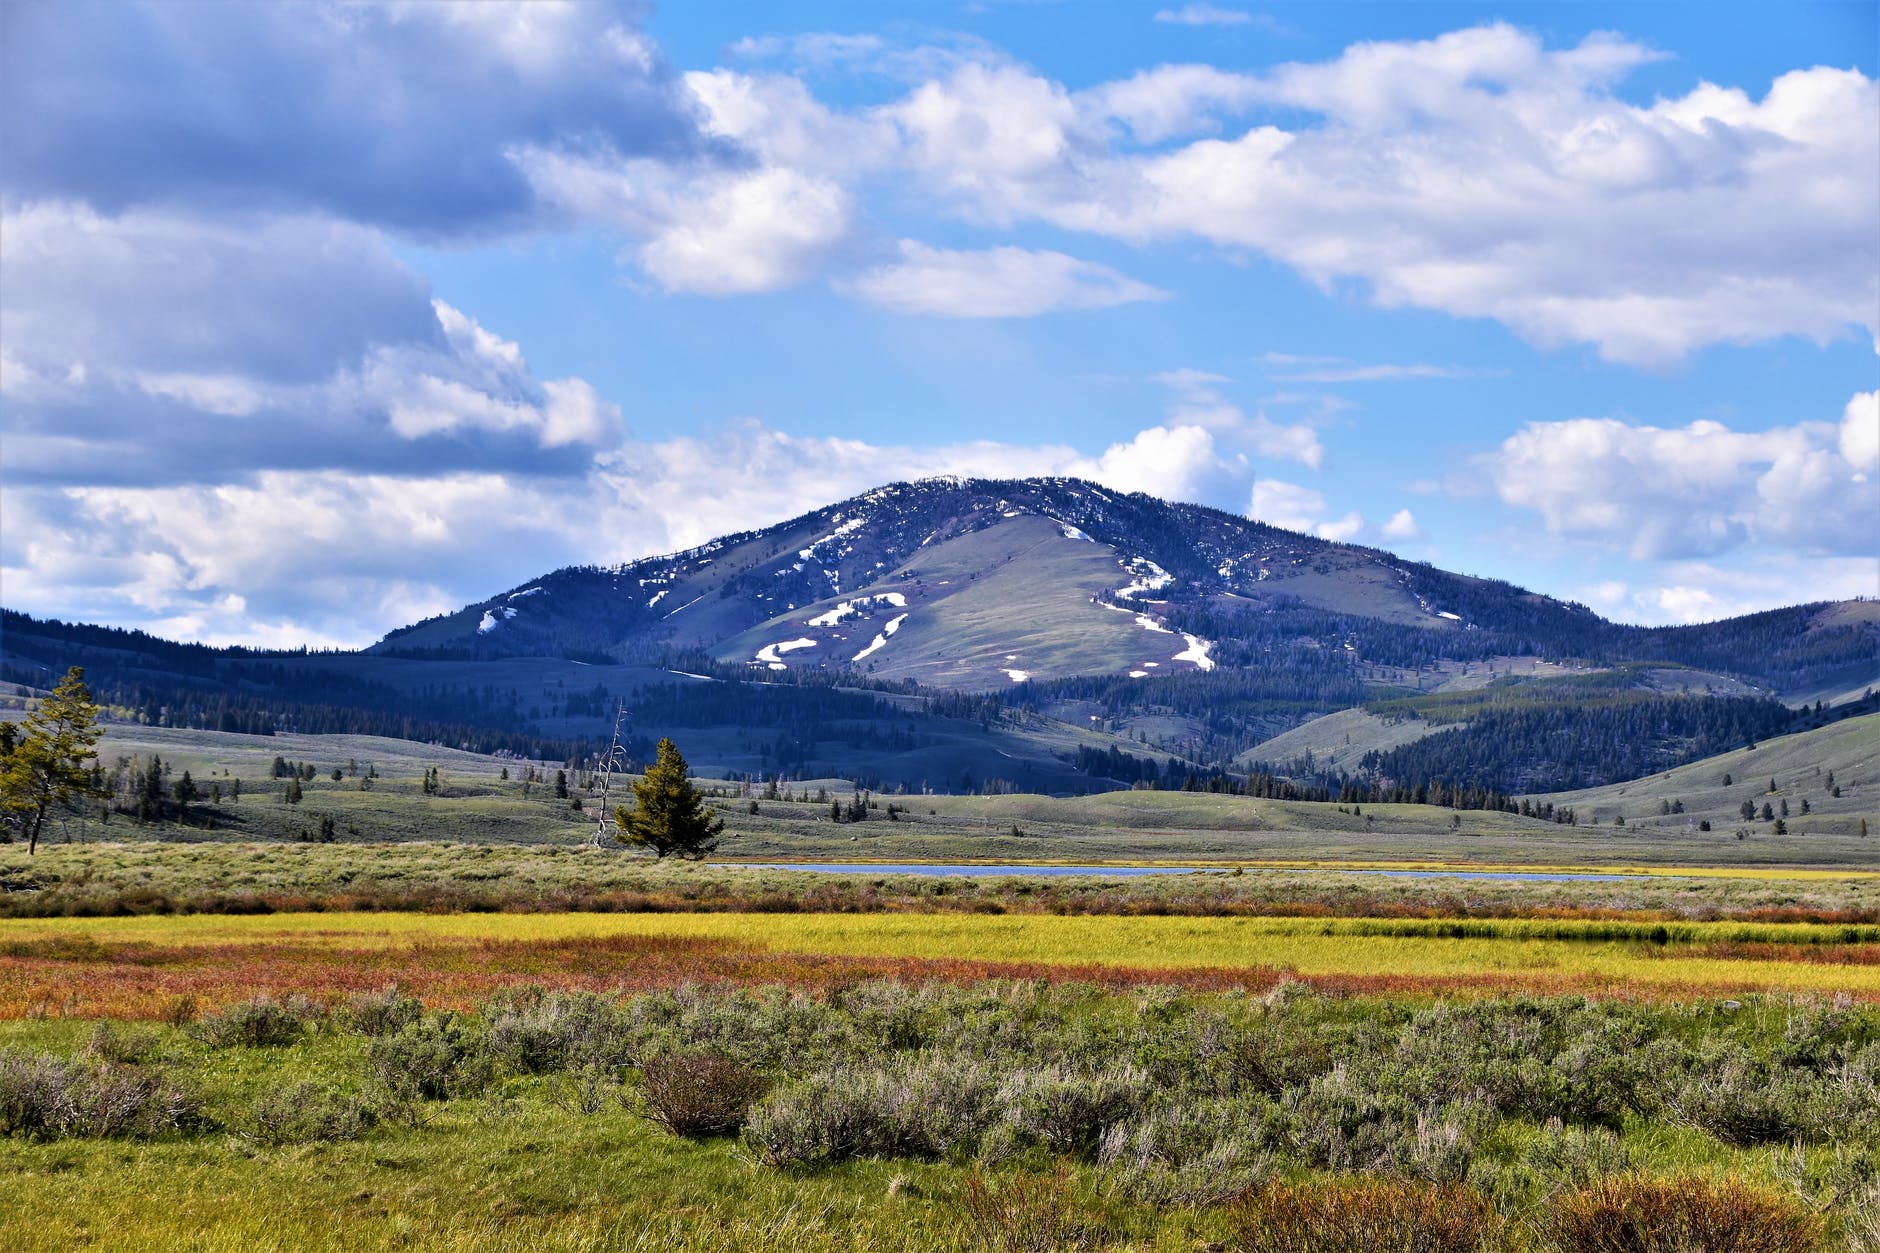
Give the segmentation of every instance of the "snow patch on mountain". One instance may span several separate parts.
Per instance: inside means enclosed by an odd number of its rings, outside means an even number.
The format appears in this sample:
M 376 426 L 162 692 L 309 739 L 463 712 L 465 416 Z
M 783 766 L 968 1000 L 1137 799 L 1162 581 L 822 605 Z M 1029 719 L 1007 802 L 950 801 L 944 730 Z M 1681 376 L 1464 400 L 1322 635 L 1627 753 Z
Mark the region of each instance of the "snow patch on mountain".
M 1124 565 L 1125 572 L 1132 576 L 1132 583 L 1116 591 L 1115 596 L 1121 600 L 1130 600 L 1144 593 L 1163 590 L 1174 581 L 1174 577 L 1156 563 L 1145 558 L 1130 558 Z
M 1171 660 L 1193 662 L 1201 671 L 1211 671 L 1216 668 L 1216 661 L 1210 656 L 1211 642 L 1190 633 L 1183 632 L 1183 637 L 1188 646 L 1184 651 L 1175 655 Z
M 817 641 L 808 637 L 766 645 L 756 653 L 756 661 L 767 664 L 773 671 L 786 668 L 779 655 L 781 653 L 816 646 Z
M 483 613 L 477 629 L 478 634 L 482 635 L 491 633 L 501 623 L 517 616 L 517 610 L 505 606 L 487 610 Z
M 909 615 L 904 613 L 890 620 L 884 627 L 883 631 L 877 634 L 869 645 L 854 656 L 853 661 L 860 662 L 887 644 L 888 638 L 896 632 Z

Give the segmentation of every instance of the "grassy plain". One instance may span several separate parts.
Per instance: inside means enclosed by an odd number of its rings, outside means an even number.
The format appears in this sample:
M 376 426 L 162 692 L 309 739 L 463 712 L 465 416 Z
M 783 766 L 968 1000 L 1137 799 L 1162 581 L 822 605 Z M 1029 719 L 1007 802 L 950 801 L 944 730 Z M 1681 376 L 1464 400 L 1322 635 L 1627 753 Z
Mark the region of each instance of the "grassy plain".
M 1880 925 L 1597 921 L 1566 919 L 1392 919 L 924 914 L 725 914 L 291 914 L 0 921 L 0 1018 L 40 1015 L 159 1017 L 181 996 L 219 1005 L 261 992 L 297 991 L 329 999 L 396 980 L 444 1003 L 462 1004 L 500 987 L 541 980 L 597 992 L 689 982 L 826 984 L 882 975 L 971 979 L 998 975 L 1264 989 L 1290 978 L 1348 991 L 1482 995 L 1526 991 L 1643 999 L 1810 993 L 1880 1001 Z
M 1293 984 L 1267 997 L 988 982 L 958 987 L 894 980 L 797 993 L 691 989 L 601 1001 L 521 995 L 481 1001 L 474 1017 L 384 1021 L 382 996 L 323 1011 L 274 1003 L 268 1037 L 229 1037 L 243 1010 L 189 1025 L 110 1027 L 63 1019 L 0 1022 L 0 1089 L 47 1057 L 108 1081 L 163 1075 L 193 1092 L 187 1117 L 168 1130 L 107 1135 L 49 1128 L 0 1138 L 0 1172 L 13 1182 L 0 1209 L 0 1242 L 9 1248 L 907 1249 L 1253 1249 L 1243 1194 L 1277 1183 L 1378 1173 L 1408 1186 L 1466 1188 L 1494 1222 L 1491 1249 L 1579 1253 L 1538 1236 L 1550 1206 L 1596 1179 L 1735 1180 L 1789 1215 L 1794 1231 L 1840 1234 L 1822 1247 L 1862 1253 L 1858 1163 L 1873 1153 L 1869 1094 L 1837 1077 L 1841 1067 L 1865 1077 L 1875 1062 L 1876 1015 L 1753 998 L 1739 1005 L 1596 1006 L 1572 999 L 1455 1004 L 1317 996 Z M 649 1075 L 702 1046 L 770 1088 L 737 1116 L 745 1133 L 676 1135 L 656 1127 Z M 1706 1077 L 1722 1057 L 1787 1085 L 1799 1102 L 1765 1130 L 1737 1116 L 1772 1117 L 1740 1078 L 1720 1099 Z M 438 1041 L 457 1041 L 446 1087 L 399 1096 L 400 1065 L 436 1071 Z M 1695 1243 L 1683 1250 L 1766 1249 L 1771 1245 Z M 1042 1216 L 1068 1240 L 1036 1240 Z
M 792 784 L 795 801 L 746 798 L 738 784 L 700 779 L 720 792 L 728 827 L 720 853 L 741 860 L 995 861 L 1408 864 L 1567 866 L 1872 868 L 1880 856 L 1880 716 L 1870 716 L 1744 750 L 1722 765 L 1700 764 L 1617 788 L 1551 798 L 1580 810 L 1581 826 L 1504 814 L 1410 805 L 1344 806 L 1172 792 L 1114 792 L 1088 796 L 883 796 L 865 823 L 831 823 L 826 797 L 847 799 L 853 785 L 834 779 Z M 420 839 L 505 844 L 579 845 L 593 829 L 600 805 L 583 793 L 584 812 L 543 782 L 524 783 L 525 763 L 400 741 L 354 736 L 252 736 L 113 726 L 102 750 L 106 764 L 159 754 L 177 777 L 186 769 L 204 792 L 220 787 L 223 800 L 194 807 L 189 823 L 139 825 L 126 818 L 66 817 L 48 829 L 46 841 L 139 840 L 307 839 L 330 816 L 339 840 L 367 845 Z M 1776 836 L 1770 823 L 1737 819 L 1738 793 L 1765 789 L 1773 776 L 1779 789 L 1757 800 L 1791 804 L 1787 835 Z M 275 755 L 317 767 L 300 804 L 282 803 L 283 783 L 268 776 Z M 437 796 L 422 793 L 420 776 L 435 766 L 444 782 Z M 1658 814 L 1675 800 L 1685 805 L 1682 815 Z M 892 823 L 882 811 L 890 800 L 902 811 Z M 380 775 L 366 790 L 360 777 L 373 769 Z M 1737 782 L 1726 789 L 1719 780 L 1726 768 Z M 551 780 L 556 766 L 535 763 Z M 1859 836 L 1863 819 L 1874 836 Z
M 206 1102 L 200 1126 L 147 1136 L 0 1134 L 0 1245 L 8 1248 L 987 1249 L 1025 1247 L 1039 1214 L 1059 1224 L 1062 1248 L 1252 1249 L 1243 1202 L 1169 1199 L 1198 1180 L 1440 1180 L 1494 1204 L 1494 1248 L 1557 1253 L 1541 1232 L 1547 1205 L 1603 1178 L 1746 1180 L 1846 1253 L 1880 1249 L 1880 1217 L 1858 1210 L 1874 1161 L 1871 1079 L 1880 1054 L 1880 876 L 1858 828 L 1880 786 L 1872 719 L 1749 750 L 1726 789 L 1699 768 L 1557 803 L 1628 813 L 1625 828 L 1578 826 L 1413 806 L 1338 808 L 1175 793 L 891 798 L 906 814 L 833 825 L 826 802 L 725 798 L 728 856 L 749 860 L 1171 861 L 1271 869 L 1154 878 L 821 876 L 743 866 L 662 865 L 584 846 L 596 819 L 521 778 L 523 763 L 368 737 L 245 737 L 114 727 L 105 756 L 158 753 L 205 788 L 242 779 L 242 799 L 198 810 L 191 824 L 71 823 L 34 857 L 0 847 L 0 904 L 23 916 L 0 918 L 0 1071 L 50 1056 L 110 1077 L 184 1076 Z M 380 1110 L 346 1005 L 392 983 L 496 1039 L 584 1019 L 575 1001 L 528 1009 L 499 1031 L 492 998 L 591 994 L 615 1037 L 728 1050 L 776 1083 L 774 1130 L 825 1108 L 816 1086 L 890 1094 L 862 1120 L 899 1118 L 895 1083 L 977 1038 L 979 1116 L 1010 1121 L 1028 1100 L 1138 1101 L 1102 1133 L 1138 1146 L 1106 1157 L 1095 1139 L 1009 1149 L 983 1124 L 951 1151 L 868 1150 L 836 1162 L 768 1164 L 776 1139 L 669 1135 L 647 1118 L 638 1051 L 600 1062 L 502 1063 L 477 1090 L 383 1108 L 353 1133 L 268 1136 L 256 1111 L 308 1102 Z M 273 1047 L 220 1047 L 183 1022 L 260 996 L 300 1005 L 308 1026 Z M 1299 1073 L 1253 1095 L 1215 1091 L 1221 1031 L 1269 1032 Z M 1774 774 L 1781 797 L 1814 810 L 1779 840 L 1762 823 L 1698 833 L 1693 821 Z M 1381 877 L 1363 868 L 1644 868 L 1619 881 Z M 1628 1104 L 1585 1127 L 1548 1105 L 1624 1072 Z M 739 995 L 753 998 L 644 1035 L 647 1005 Z M 299 806 L 283 804 L 267 768 L 276 754 L 320 768 Z M 1803 1116 L 1814 1120 L 1804 1150 L 1740 1131 Z M 832 1013 L 855 1016 L 833 1053 L 809 1025 Z M 334 817 L 338 843 L 303 842 L 321 813 Z M 94 1034 L 102 1020 L 136 1035 L 134 1048 Z M 1237 1128 L 1214 1141 L 1191 1109 Z M 418 777 L 437 766 L 442 794 L 423 795 Z M 1444 1078 L 1465 1060 L 1480 1090 Z M 1687 809 L 1675 824 L 1654 813 L 1671 798 Z M 898 1042 L 869 1047 L 862 1021 Z

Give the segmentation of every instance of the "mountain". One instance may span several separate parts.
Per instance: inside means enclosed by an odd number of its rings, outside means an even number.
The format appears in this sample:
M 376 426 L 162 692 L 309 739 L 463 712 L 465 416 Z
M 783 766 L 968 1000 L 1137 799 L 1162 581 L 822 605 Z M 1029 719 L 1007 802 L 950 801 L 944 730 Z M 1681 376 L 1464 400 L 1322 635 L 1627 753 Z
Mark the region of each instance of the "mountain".
M 615 566 L 560 569 L 458 611 L 389 633 L 372 651 L 386 656 L 558 656 L 632 663 L 691 649 L 727 664 L 869 676 L 961 691 L 1006 691 L 1023 682 L 1092 675 L 1160 677 L 1228 669 L 1288 669 L 1345 674 L 1356 682 L 1415 684 L 1424 672 L 1500 661 L 1505 670 L 1547 662 L 1587 667 L 1650 661 L 1701 673 L 1660 675 L 1645 681 L 1731 694 L 1809 695 L 1812 700 L 1855 693 L 1879 679 L 1880 603 L 1805 605 L 1703 626 L 1648 629 L 1608 623 L 1587 608 L 1497 581 L 1450 573 L 1372 548 L 1329 542 L 1212 509 L 1112 491 L 1078 479 L 989 480 L 942 478 L 888 485 L 762 530 L 732 534 L 685 552 Z
M 1641 628 L 1607 622 L 1584 606 L 1359 546 L 1331 543 L 1222 512 L 1066 479 L 945 479 L 888 485 L 777 525 L 619 566 L 558 569 L 455 612 L 394 631 L 364 653 L 268 653 L 174 643 L 131 632 L 0 614 L 0 682 L 41 689 L 75 663 L 122 717 L 148 723 L 259 733 L 350 731 L 575 761 L 605 746 L 622 703 L 635 758 L 670 733 L 710 772 L 846 778 L 940 790 L 1030 789 L 1072 792 L 1136 785 L 1250 787 L 1305 796 L 1439 794 L 1482 805 L 1510 795 L 1604 786 L 1880 708 L 1880 602 L 1806 604 L 1693 627 Z

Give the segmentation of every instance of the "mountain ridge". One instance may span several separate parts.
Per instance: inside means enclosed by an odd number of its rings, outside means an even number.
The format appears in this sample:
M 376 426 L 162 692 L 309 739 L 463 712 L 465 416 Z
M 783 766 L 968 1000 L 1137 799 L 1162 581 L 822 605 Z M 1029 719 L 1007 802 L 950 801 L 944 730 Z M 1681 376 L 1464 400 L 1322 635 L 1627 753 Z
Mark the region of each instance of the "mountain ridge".
M 1031 679 L 1256 664 L 1280 636 L 1343 651 L 1379 683 L 1395 670 L 1508 655 L 1609 662 L 1658 659 L 1733 675 L 1777 694 L 1842 667 L 1851 692 L 1872 672 L 1880 604 L 1823 601 L 1685 627 L 1634 627 L 1607 621 L 1585 606 L 1497 580 L 1447 571 L 1379 549 L 1319 539 L 1200 505 L 1116 492 L 1077 478 L 977 479 L 946 477 L 888 484 L 765 528 L 732 533 L 693 548 L 611 566 L 567 566 L 459 610 L 392 631 L 368 651 L 398 656 L 447 651 L 469 656 L 567 655 L 631 662 L 674 648 L 698 648 L 725 662 L 858 671 L 956 690 L 996 690 Z M 1767 637 L 1765 664 L 1742 666 L 1744 635 Z M 1823 630 L 1846 638 L 1822 648 Z

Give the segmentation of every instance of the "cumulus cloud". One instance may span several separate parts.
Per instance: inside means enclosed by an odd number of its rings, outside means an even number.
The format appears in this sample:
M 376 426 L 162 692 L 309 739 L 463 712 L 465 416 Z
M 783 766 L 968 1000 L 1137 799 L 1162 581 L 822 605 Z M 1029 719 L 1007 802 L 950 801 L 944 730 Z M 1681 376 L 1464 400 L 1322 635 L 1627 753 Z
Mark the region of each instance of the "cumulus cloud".
M 1229 470 L 1216 458 L 1213 436 L 1198 426 L 1177 425 L 1146 428 L 1128 442 L 1111 445 L 1094 463 L 1079 461 L 1071 471 L 1122 491 L 1139 491 L 1168 499 L 1195 500 L 1207 494 L 1208 487 Z
M 1607 580 L 1582 590 L 1579 597 L 1607 617 L 1646 625 L 1674 625 L 1717 620 L 1762 611 L 1776 606 L 1873 596 L 1880 585 L 1880 562 L 1870 558 L 1836 557 L 1800 561 L 1763 555 L 1727 566 L 1701 561 L 1669 562 L 1654 579 Z
M 1317 470 L 1323 464 L 1324 450 L 1316 429 L 1307 423 L 1280 423 L 1260 411 L 1250 416 L 1230 400 L 1220 386 L 1232 380 L 1201 371 L 1179 370 L 1162 374 L 1157 379 L 1174 390 L 1176 398 L 1170 413 L 1171 421 L 1211 430 L 1263 457 L 1291 460 Z
M 1748 343 L 1796 333 L 1828 340 L 1855 323 L 1873 329 L 1880 291 L 1880 254 L 1870 224 L 1880 212 L 1880 87 L 1858 71 L 1813 68 L 1780 75 L 1761 98 L 1704 83 L 1683 96 L 1638 107 L 1613 95 L 1612 84 L 1656 54 L 1610 35 L 1551 51 L 1530 33 L 1497 24 L 1418 41 L 1355 44 L 1334 61 L 1286 66 L 1262 76 L 1159 72 L 1154 91 L 1094 90 L 1076 94 L 1017 66 L 966 66 L 886 110 L 904 133 L 910 165 L 969 219 L 994 223 L 1032 220 L 1132 241 L 1187 237 L 1274 256 L 1318 283 L 1364 279 L 1377 303 L 1496 319 L 1540 344 L 1588 343 L 1618 362 L 1662 364 L 1707 343 Z M 1150 140 L 1252 104 L 1316 114 L 1313 126 L 1257 125 L 1236 136 L 1133 152 L 1110 141 L 1115 126 Z
M 1216 459 L 1209 434 L 1196 428 L 1151 427 L 1093 457 L 1068 446 L 971 442 L 921 447 L 792 434 L 743 420 L 711 432 L 654 441 L 629 441 L 597 454 L 579 475 L 546 476 L 477 469 L 391 474 L 325 469 L 268 468 L 233 481 L 12 486 L 0 496 L 0 573 L 11 608 L 123 624 L 216 643 L 364 645 L 391 628 L 453 608 L 564 564 L 621 561 L 695 545 L 729 532 L 768 525 L 876 486 L 886 477 L 1070 475 L 1094 479 L 1120 491 L 1147 491 L 1179 498 L 1217 498 L 1234 476 Z
M 1249 518 L 1285 529 L 1315 535 L 1321 538 L 1341 542 L 1349 541 L 1361 531 L 1365 522 L 1360 514 L 1354 510 L 1334 519 L 1327 519 L 1328 508 L 1322 493 L 1304 486 L 1271 479 L 1256 479 L 1247 510 Z
M 1860 476 L 1880 470 L 1880 390 L 1858 394 L 1849 401 L 1845 408 L 1837 442 L 1841 456 Z
M 912 241 L 902 241 L 897 262 L 877 267 L 839 285 L 839 289 L 896 312 L 966 318 L 1029 317 L 1056 311 L 1100 309 L 1139 301 L 1168 299 L 1168 293 L 1103 266 L 1058 252 L 1010 247 L 958 251 L 938 249 Z
M 536 380 L 518 347 L 431 295 L 428 284 L 395 256 L 375 230 L 319 218 L 285 217 L 222 224 L 154 212 L 104 217 L 87 208 L 62 204 L 32 206 L 0 217 L 0 315 L 7 329 L 0 398 L 6 422 L 5 474 L 10 483 L 212 480 L 277 466 L 347 468 L 391 473 L 498 465 L 538 473 L 576 470 L 598 448 L 619 442 L 620 412 L 580 379 Z
M 1398 510 L 1381 528 L 1380 533 L 1385 539 L 1397 541 L 1419 541 L 1427 538 L 1427 534 L 1415 518 L 1411 510 L 1406 508 Z
M 74 3 L 5 6 L 6 73 L 0 76 L 0 114 L 8 118 L 7 188 L 24 199 L 81 199 L 111 214 L 138 206 L 321 212 L 428 236 L 524 225 L 539 211 L 534 190 L 508 154 L 518 146 L 597 148 L 621 154 L 677 154 L 699 143 L 687 103 L 646 37 L 609 6 L 505 0 L 412 4 L 237 4 L 184 0 Z
M 1821 553 L 1868 554 L 1880 517 L 1880 487 L 1866 476 L 1873 464 L 1871 445 L 1861 443 L 1875 400 L 1870 393 L 1851 400 L 1841 425 L 1821 421 L 1740 433 L 1714 421 L 1699 421 L 1682 428 L 1657 428 L 1607 418 L 1530 423 L 1481 462 L 1501 501 L 1540 514 L 1551 533 L 1578 537 L 1647 561 L 1712 556 L 1746 545 L 1785 545 Z

